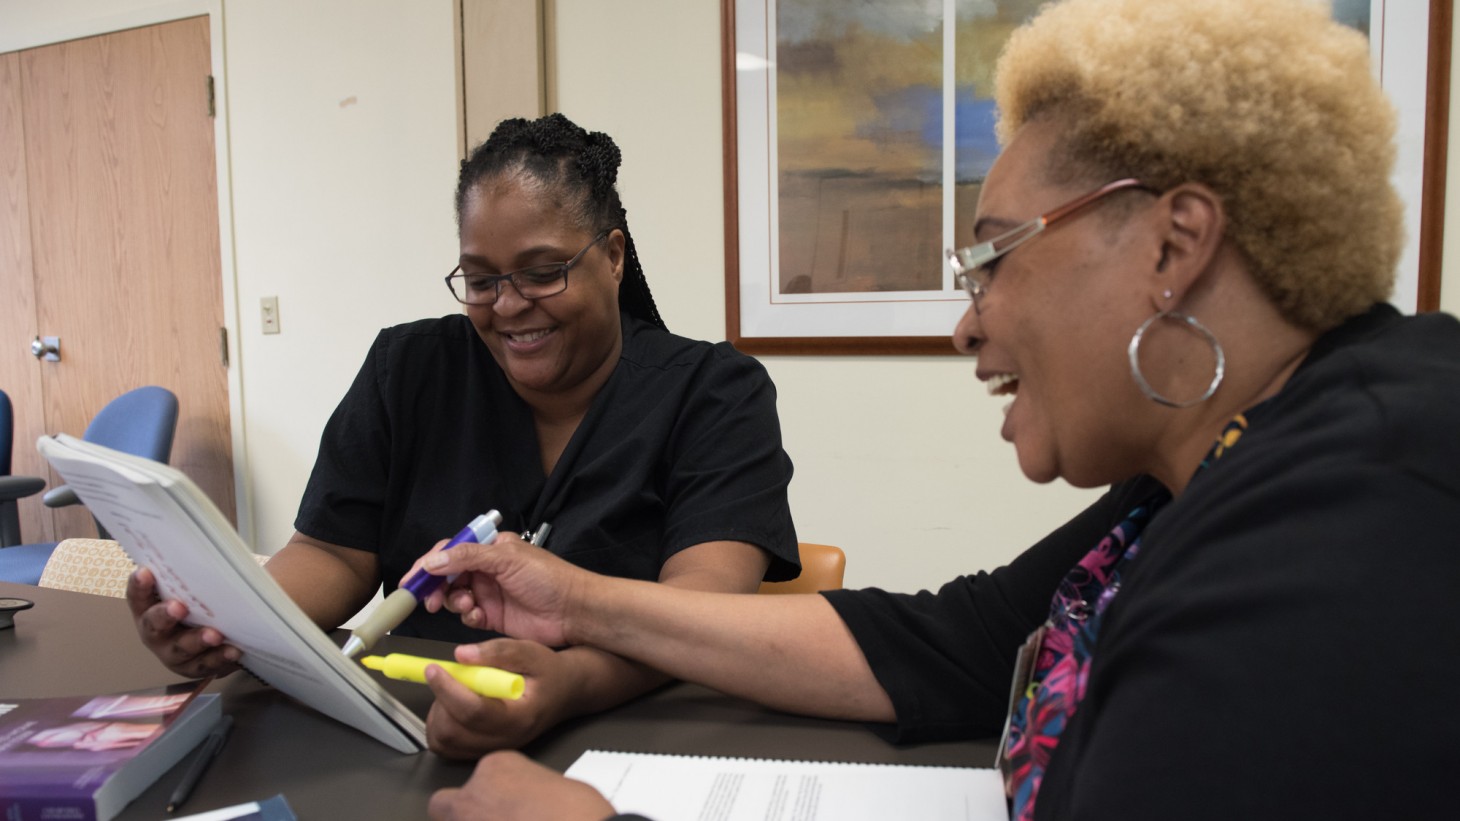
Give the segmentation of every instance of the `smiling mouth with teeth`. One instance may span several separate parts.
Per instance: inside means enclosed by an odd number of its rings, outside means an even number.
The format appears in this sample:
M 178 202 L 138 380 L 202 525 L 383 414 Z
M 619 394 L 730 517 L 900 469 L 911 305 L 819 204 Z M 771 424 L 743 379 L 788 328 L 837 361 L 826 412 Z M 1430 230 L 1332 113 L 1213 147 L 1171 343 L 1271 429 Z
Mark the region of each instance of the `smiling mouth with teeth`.
M 505 334 L 510 341 L 521 343 L 528 343 L 536 341 L 546 336 L 551 333 L 551 329 L 544 329 L 520 334 Z
M 1019 379 L 1016 374 L 999 374 L 989 378 L 986 384 L 987 389 L 990 396 L 1000 396 L 1017 394 Z

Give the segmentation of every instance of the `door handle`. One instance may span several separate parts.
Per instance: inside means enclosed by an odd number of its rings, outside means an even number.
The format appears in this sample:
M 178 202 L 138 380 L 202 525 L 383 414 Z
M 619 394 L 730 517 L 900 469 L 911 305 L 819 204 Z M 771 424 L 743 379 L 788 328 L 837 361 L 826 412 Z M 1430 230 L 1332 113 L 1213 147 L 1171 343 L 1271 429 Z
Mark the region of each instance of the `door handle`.
M 59 337 L 46 337 L 36 336 L 32 342 L 30 348 L 32 355 L 39 359 L 46 361 L 60 361 L 60 342 Z

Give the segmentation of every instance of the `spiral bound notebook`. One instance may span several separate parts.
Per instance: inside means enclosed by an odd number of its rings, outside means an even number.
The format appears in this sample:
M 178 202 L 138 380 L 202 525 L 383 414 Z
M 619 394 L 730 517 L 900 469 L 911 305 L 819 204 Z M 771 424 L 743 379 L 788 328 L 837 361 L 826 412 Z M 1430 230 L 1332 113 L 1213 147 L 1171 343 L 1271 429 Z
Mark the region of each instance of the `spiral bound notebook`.
M 180 600 L 189 607 L 188 623 L 216 628 L 244 653 L 240 663 L 258 678 L 320 712 L 365 733 L 402 753 L 421 752 L 426 746 L 424 722 L 382 688 L 361 666 L 345 658 L 336 644 L 306 616 L 261 567 L 223 514 L 184 474 L 167 466 L 61 434 L 41 437 L 36 446 L 136 564 L 153 570 L 162 597 Z
M 915 818 L 924 821 L 1009 821 L 1001 776 L 996 769 L 683 756 L 589 750 L 566 771 L 566 776 L 588 783 L 600 791 L 620 813 L 636 813 L 658 821 L 849 821 Z

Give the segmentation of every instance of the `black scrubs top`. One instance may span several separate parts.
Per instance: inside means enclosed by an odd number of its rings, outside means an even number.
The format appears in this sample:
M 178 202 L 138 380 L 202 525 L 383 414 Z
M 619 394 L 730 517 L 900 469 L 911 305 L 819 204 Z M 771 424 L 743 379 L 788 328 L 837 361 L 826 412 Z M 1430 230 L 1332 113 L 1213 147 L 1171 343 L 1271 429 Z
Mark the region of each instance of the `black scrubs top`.
M 549 476 L 543 475 L 533 419 L 465 315 L 455 315 L 396 326 L 380 333 L 353 384 L 327 424 L 295 525 L 299 532 L 320 540 L 378 553 L 387 594 L 421 554 L 490 508 L 502 512 L 504 531 L 536 530 L 545 520 L 553 526 L 545 547 L 584 568 L 612 575 L 653 581 L 668 558 L 684 548 L 709 541 L 732 540 L 753 543 L 772 554 L 767 580 L 791 579 L 798 573 L 797 542 L 786 497 L 793 466 L 781 446 L 774 387 L 761 364 L 729 346 L 685 339 L 623 315 L 624 343 L 620 361 Z M 464 627 L 456 614 L 416 611 L 395 633 L 457 642 L 478 641 L 493 634 Z

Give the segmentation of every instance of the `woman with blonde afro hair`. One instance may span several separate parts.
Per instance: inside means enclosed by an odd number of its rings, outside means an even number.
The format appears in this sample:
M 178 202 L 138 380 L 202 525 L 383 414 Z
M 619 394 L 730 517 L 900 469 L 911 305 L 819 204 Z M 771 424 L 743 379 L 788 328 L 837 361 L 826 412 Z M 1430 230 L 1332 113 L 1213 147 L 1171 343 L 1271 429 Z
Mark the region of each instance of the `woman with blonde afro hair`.
M 1006 142 L 1030 120 L 1059 118 L 1065 127 L 1051 160 L 1051 175 L 1135 176 L 1159 190 L 1189 180 L 1204 183 L 1222 198 L 1228 215 L 1227 237 L 1245 256 L 1258 283 L 1291 322 L 1323 331 L 1389 297 L 1402 244 L 1402 204 L 1390 181 L 1395 157 L 1395 117 L 1391 104 L 1372 80 L 1367 41 L 1357 30 L 1331 23 L 1326 3 L 1231 0 L 1179 3 L 1124 0 L 1117 2 L 1067 4 L 1049 9 L 1036 25 L 1015 31 L 998 65 L 996 90 L 1000 138 Z M 1250 37 L 1255 26 L 1271 36 Z
M 1449 778 L 1460 769 L 1460 713 L 1452 706 L 1460 669 L 1460 619 L 1453 613 L 1460 535 L 1460 322 L 1447 315 L 1402 316 L 1386 300 L 1400 247 L 1400 207 L 1392 187 L 1394 116 L 1369 71 L 1366 41 L 1308 0 L 1071 0 L 1051 5 L 1009 41 L 995 81 L 1003 149 L 981 188 L 971 247 L 949 251 L 951 268 L 972 299 L 952 338 L 992 394 L 1008 402 L 1000 431 L 1029 480 L 1110 488 L 1097 502 L 1007 564 L 912 596 L 873 589 L 800 596 L 709 596 L 596 576 L 528 547 L 453 549 L 438 573 L 460 573 L 453 605 L 470 622 L 549 642 L 593 645 L 680 677 L 783 710 L 876 724 L 901 743 L 1007 735 L 1000 749 L 1011 819 L 1431 819 L 1456 816 Z M 518 801 L 548 817 L 600 821 L 612 811 L 597 793 L 513 755 L 486 758 L 465 788 L 436 794 L 436 817 L 484 817 Z M 969 501 L 969 541 L 1000 508 L 997 498 Z

